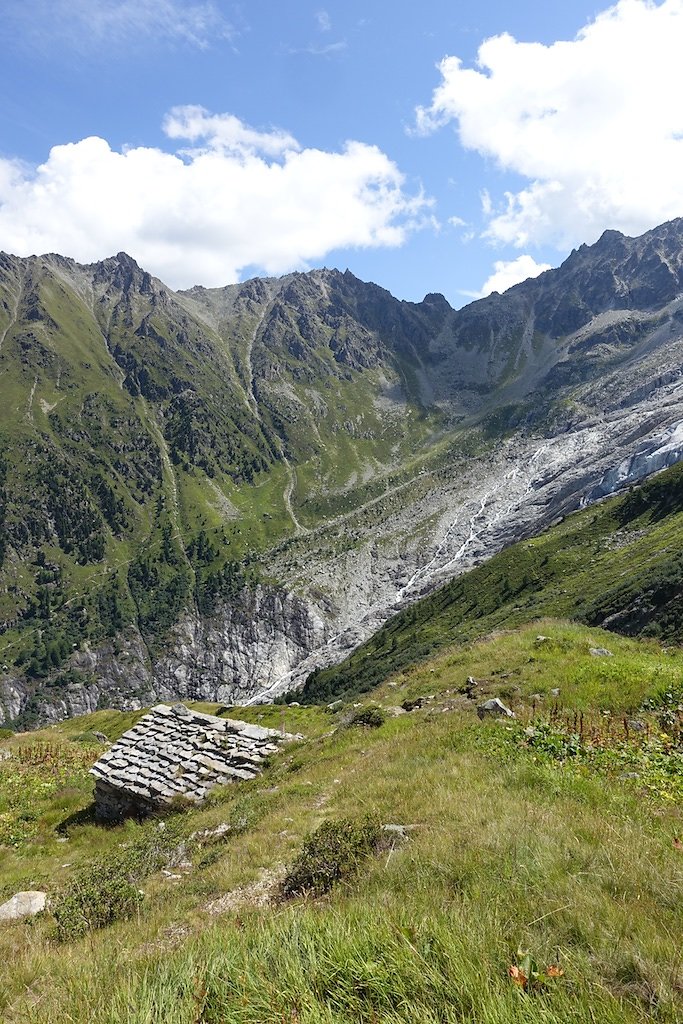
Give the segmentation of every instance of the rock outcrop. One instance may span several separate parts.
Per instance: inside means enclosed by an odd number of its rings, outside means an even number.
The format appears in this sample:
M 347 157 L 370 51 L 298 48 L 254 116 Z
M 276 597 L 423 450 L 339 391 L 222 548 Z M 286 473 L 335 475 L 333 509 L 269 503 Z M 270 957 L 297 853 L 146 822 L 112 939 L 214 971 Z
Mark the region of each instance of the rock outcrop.
M 328 629 L 317 607 L 289 592 L 262 586 L 243 593 L 234 605 L 225 605 L 211 618 L 200 616 L 196 611 L 185 613 L 169 634 L 165 652 L 159 656 L 147 646 L 138 628 L 131 627 L 118 640 L 75 652 L 69 663 L 72 679 L 63 687 L 43 687 L 36 698 L 36 686 L 14 673 L 0 676 L 0 724 L 20 718 L 28 709 L 34 713 L 30 725 L 47 724 L 94 711 L 103 706 L 124 710 L 135 710 L 159 700 L 200 700 L 239 704 L 287 676 L 315 649 L 324 644 Z

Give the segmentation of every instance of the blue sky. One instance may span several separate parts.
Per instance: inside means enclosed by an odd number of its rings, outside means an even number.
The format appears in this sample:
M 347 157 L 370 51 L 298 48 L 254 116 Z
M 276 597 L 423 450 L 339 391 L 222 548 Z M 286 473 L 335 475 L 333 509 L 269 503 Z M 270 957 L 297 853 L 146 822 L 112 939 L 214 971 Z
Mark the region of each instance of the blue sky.
M 346 268 L 412 301 L 438 290 L 458 306 L 486 287 L 502 287 L 563 259 L 574 245 L 594 241 L 607 226 L 636 233 L 683 212 L 683 131 L 678 74 L 683 43 L 683 0 L 622 0 L 612 7 L 578 0 L 561 6 L 530 0 L 517 3 L 429 0 L 408 4 L 348 0 L 230 3 L 216 0 L 4 0 L 0 98 L 0 248 L 20 255 L 53 250 L 86 262 L 124 249 L 172 286 L 217 285 L 255 275 L 324 265 Z

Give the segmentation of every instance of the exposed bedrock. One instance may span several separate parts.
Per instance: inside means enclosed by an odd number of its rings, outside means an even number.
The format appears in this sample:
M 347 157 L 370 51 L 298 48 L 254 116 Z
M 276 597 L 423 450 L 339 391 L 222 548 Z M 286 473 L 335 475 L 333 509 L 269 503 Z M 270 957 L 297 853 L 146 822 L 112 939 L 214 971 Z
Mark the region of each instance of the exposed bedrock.
M 243 593 L 238 606 L 226 606 L 210 619 L 188 611 L 171 631 L 164 653 L 158 656 L 147 647 L 138 629 L 129 629 L 123 637 L 95 648 L 76 652 L 69 665 L 84 679 L 57 689 L 46 682 L 36 700 L 34 685 L 15 674 L 0 676 L 0 724 L 17 718 L 32 705 L 39 723 L 57 721 L 105 707 L 133 710 L 160 700 L 190 699 L 238 704 L 286 675 L 312 651 L 325 643 L 327 626 L 314 604 L 275 588 L 260 587 Z

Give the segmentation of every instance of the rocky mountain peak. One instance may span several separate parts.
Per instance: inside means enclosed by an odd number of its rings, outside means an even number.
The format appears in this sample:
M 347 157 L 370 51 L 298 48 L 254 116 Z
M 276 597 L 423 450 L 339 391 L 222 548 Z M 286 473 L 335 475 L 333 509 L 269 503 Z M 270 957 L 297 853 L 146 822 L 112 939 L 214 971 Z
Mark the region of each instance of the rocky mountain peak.
M 137 293 L 142 295 L 149 296 L 163 287 L 150 273 L 142 269 L 134 258 L 123 252 L 119 252 L 116 256 L 111 257 L 92 265 L 93 279 L 94 283 L 101 285 L 106 285 L 128 296 Z

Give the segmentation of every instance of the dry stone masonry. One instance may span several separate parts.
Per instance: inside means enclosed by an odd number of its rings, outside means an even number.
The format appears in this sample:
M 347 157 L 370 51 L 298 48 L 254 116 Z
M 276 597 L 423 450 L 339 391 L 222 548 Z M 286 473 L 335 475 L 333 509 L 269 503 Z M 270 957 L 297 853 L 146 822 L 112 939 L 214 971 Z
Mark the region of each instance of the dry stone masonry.
M 96 816 L 102 820 L 118 820 L 132 816 L 143 816 L 179 797 L 200 802 L 213 787 L 233 781 L 248 780 L 259 774 L 264 759 L 278 750 L 281 743 L 296 737 L 244 722 L 200 713 L 178 704 L 171 707 L 161 704 L 156 706 L 110 748 L 89 771 L 96 777 L 95 794 Z

